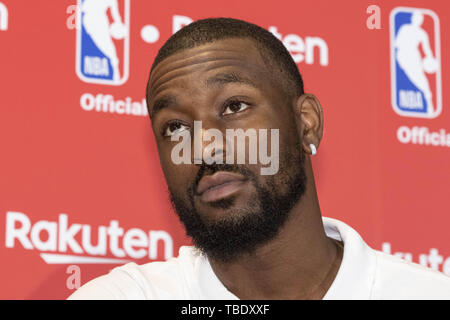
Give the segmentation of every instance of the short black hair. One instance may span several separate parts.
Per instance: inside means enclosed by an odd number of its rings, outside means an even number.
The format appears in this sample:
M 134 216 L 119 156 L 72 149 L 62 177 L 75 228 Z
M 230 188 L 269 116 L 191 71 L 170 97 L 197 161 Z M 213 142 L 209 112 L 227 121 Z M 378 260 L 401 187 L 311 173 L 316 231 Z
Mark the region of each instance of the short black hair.
M 196 21 L 184 27 L 170 37 L 160 49 L 152 65 L 150 74 L 157 65 L 166 58 L 180 51 L 216 41 L 232 38 L 240 38 L 249 39 L 253 41 L 259 50 L 263 52 L 262 57 L 265 62 L 272 66 L 278 66 L 285 91 L 296 98 L 304 93 L 303 82 L 302 78 L 297 66 L 289 52 L 280 40 L 267 30 L 254 24 L 241 20 L 230 18 L 209 18 Z M 147 85 L 147 100 L 149 96 L 149 82 Z

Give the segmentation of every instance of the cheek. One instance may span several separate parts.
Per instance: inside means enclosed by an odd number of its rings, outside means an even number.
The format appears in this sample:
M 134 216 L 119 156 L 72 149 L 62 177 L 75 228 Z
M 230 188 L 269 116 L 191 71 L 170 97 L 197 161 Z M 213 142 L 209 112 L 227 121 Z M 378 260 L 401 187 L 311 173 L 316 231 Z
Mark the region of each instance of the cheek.
M 267 177 L 266 183 L 271 183 L 277 185 L 285 191 L 283 186 L 290 176 L 295 175 L 301 163 L 301 158 L 302 148 L 301 141 L 294 116 L 288 112 L 281 112 L 278 114 L 272 114 L 272 120 L 270 126 L 279 130 L 278 145 L 278 161 L 279 169 L 276 175 L 271 177 Z
M 184 196 L 188 187 L 194 182 L 196 175 L 198 170 L 195 165 L 189 164 L 175 164 L 171 157 L 172 149 L 173 145 L 166 146 L 158 146 L 160 162 L 167 184 L 171 191 L 175 193 L 179 196 Z
M 296 152 L 301 145 L 300 143 L 301 139 L 299 135 L 297 128 L 296 122 L 292 114 L 289 114 L 280 112 L 279 114 L 271 114 L 269 118 L 271 120 L 266 122 L 266 126 L 271 129 L 278 129 L 278 144 L 279 156 L 280 162 L 284 160 L 290 154 L 296 154 Z M 270 139 L 268 142 L 272 142 Z
M 302 148 L 301 147 L 300 138 L 296 129 L 291 127 L 287 126 L 280 130 L 280 140 L 279 144 L 280 150 L 280 158 L 282 159 L 284 155 L 297 154 L 297 151 Z
M 300 142 L 301 138 L 299 135 L 298 124 L 296 120 L 295 116 L 292 112 L 288 112 L 284 111 L 279 113 L 279 115 L 274 115 L 274 126 L 277 126 L 279 129 L 279 139 L 280 157 L 281 159 L 284 153 L 292 153 L 301 146 Z

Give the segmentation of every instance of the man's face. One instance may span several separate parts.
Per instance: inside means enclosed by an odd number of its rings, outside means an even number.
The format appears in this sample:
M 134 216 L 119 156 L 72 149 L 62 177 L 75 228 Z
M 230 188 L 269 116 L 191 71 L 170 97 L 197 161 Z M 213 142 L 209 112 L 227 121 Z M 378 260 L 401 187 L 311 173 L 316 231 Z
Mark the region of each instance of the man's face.
M 289 212 L 304 192 L 306 180 L 303 165 L 303 156 L 299 132 L 292 109 L 296 99 L 288 96 L 277 76 L 279 71 L 265 63 L 253 42 L 246 39 L 226 39 L 185 50 L 168 57 L 155 67 L 150 78 L 149 105 L 152 115 L 152 123 L 162 167 L 169 189 L 170 195 L 176 211 L 196 246 L 210 256 L 225 261 L 233 260 L 242 254 L 250 252 L 276 235 L 289 216 Z M 279 171 L 272 175 L 261 175 L 262 163 L 248 164 L 250 149 L 245 150 L 247 163 L 243 164 L 194 163 L 194 151 L 191 164 L 175 164 L 172 157 L 173 148 L 179 142 L 171 140 L 171 135 L 189 131 L 194 138 L 194 121 L 201 121 L 203 130 L 215 128 L 226 136 L 226 129 L 267 130 L 269 155 L 271 148 L 270 129 L 279 129 Z M 203 143 L 201 148 L 206 148 L 208 143 Z M 202 138 L 203 131 L 197 134 Z

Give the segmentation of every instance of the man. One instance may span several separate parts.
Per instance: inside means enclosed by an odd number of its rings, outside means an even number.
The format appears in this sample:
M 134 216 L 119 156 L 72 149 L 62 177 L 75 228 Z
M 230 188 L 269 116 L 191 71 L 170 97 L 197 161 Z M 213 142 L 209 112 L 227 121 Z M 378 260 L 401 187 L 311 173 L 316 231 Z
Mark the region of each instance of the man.
M 296 65 L 282 43 L 268 31 L 249 23 L 233 19 L 216 18 L 197 21 L 185 27 L 171 37 L 160 50 L 151 69 L 147 90 L 148 106 L 161 164 L 169 189 L 172 202 L 195 247 L 182 247 L 178 257 L 165 262 L 154 262 L 139 266 L 133 263 L 116 268 L 106 275 L 89 282 L 72 295 L 70 299 L 361 299 L 450 298 L 450 278 L 438 273 L 369 248 L 354 230 L 342 222 L 321 216 L 310 158 L 316 151 L 322 138 L 323 124 L 322 108 L 316 97 L 303 91 L 303 82 Z M 239 152 L 249 159 L 254 150 L 233 148 L 229 141 L 204 156 L 210 144 L 201 142 L 200 149 L 191 153 L 188 162 L 174 161 L 174 150 L 181 138 L 198 137 L 213 129 L 224 134 L 230 130 L 268 130 L 280 139 L 271 140 L 269 151 L 278 153 L 279 169 L 271 174 L 260 174 L 267 163 L 231 163 L 224 161 L 225 155 L 239 156 Z M 193 140 L 194 150 L 200 146 Z M 266 137 L 259 136 L 260 143 Z

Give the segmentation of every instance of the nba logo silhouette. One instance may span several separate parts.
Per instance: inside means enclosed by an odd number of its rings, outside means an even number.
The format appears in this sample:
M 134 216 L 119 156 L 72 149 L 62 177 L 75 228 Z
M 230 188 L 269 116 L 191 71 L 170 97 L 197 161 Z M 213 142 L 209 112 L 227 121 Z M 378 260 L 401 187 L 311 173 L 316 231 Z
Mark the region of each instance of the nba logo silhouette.
M 77 33 L 76 72 L 79 78 L 85 82 L 112 85 L 120 85 L 126 82 L 128 78 L 129 68 L 129 0 L 78 0 L 78 7 L 77 14 L 78 24 Z
M 435 118 L 441 113 L 442 109 L 441 59 L 440 54 L 440 43 L 439 18 L 433 11 L 426 9 L 399 7 L 392 10 L 390 16 L 390 39 L 391 61 L 391 82 L 392 106 L 397 114 L 408 117 Z

